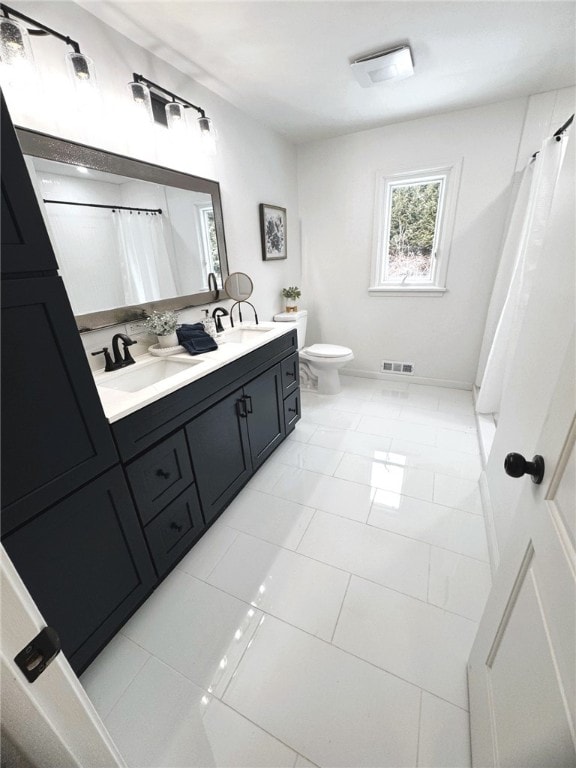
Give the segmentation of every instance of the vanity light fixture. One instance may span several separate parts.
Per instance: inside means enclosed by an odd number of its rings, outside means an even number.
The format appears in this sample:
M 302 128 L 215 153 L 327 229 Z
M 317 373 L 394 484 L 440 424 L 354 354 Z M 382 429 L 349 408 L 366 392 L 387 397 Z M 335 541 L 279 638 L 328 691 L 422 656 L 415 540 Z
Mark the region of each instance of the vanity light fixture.
M 133 81 L 129 85 L 134 103 L 141 105 L 148 119 L 153 121 L 152 100 L 151 91 L 157 92 L 169 99 L 165 105 L 167 125 L 170 130 L 177 131 L 184 131 L 186 126 L 185 109 L 193 109 L 200 115 L 197 119 L 202 143 L 206 152 L 212 154 L 215 150 L 216 134 L 211 120 L 206 115 L 204 110 L 141 75 L 133 73 Z
M 30 36 L 52 36 L 64 42 L 73 49 L 66 57 L 68 71 L 79 93 L 87 93 L 96 87 L 96 77 L 93 61 L 81 52 L 78 42 L 5 5 L 0 2 L 0 11 L 4 14 L 0 18 L 0 56 L 2 60 L 2 64 L 15 70 L 27 65 L 30 69 L 33 65 L 33 57 L 30 42 Z M 32 29 L 24 25 L 32 25 Z

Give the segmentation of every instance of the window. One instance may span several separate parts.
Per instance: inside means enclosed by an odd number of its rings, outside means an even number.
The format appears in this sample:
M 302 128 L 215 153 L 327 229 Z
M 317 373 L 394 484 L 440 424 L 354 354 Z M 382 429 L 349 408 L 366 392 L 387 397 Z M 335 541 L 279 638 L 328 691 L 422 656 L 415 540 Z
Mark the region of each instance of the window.
M 216 276 L 217 284 L 221 286 L 221 272 L 217 241 L 214 214 L 212 204 L 207 205 L 196 205 L 199 225 L 200 251 L 202 255 L 202 261 L 205 281 L 207 285 L 208 274 L 213 272 Z
M 372 281 L 369 291 L 371 295 L 442 295 L 445 291 L 449 251 L 460 172 L 460 163 L 451 166 L 429 169 L 391 176 L 381 176 L 379 181 L 376 214 L 376 249 L 373 260 Z

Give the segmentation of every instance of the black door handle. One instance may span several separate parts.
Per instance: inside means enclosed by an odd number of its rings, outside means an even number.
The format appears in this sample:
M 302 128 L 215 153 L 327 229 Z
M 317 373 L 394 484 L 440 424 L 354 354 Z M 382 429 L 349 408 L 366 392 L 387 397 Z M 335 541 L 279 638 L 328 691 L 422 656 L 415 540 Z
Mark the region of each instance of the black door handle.
M 243 418 L 247 418 L 246 405 L 244 398 L 241 398 L 236 401 L 236 407 L 238 416 L 242 417 Z
M 246 394 L 243 398 L 243 399 L 245 403 L 246 411 L 248 414 L 252 414 L 253 412 L 252 404 L 252 400 L 251 396 L 247 395 Z
M 516 478 L 522 477 L 525 474 L 531 475 L 532 482 L 536 484 L 540 484 L 544 476 L 545 466 L 543 457 L 539 455 L 534 456 L 531 462 L 527 461 L 521 454 L 515 453 L 510 453 L 505 457 L 504 466 L 505 472 L 510 476 Z
M 161 468 L 160 468 L 156 471 L 156 475 L 165 479 L 169 479 L 171 474 L 171 473 Z

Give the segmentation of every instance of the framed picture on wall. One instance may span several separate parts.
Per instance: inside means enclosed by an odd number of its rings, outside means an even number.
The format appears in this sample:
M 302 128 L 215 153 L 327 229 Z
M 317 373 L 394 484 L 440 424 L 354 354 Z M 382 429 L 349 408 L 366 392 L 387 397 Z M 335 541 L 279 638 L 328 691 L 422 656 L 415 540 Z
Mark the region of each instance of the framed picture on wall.
M 287 232 L 286 209 L 277 206 L 266 204 L 260 204 L 260 220 L 261 230 L 262 252 L 263 260 L 278 260 L 287 258 Z

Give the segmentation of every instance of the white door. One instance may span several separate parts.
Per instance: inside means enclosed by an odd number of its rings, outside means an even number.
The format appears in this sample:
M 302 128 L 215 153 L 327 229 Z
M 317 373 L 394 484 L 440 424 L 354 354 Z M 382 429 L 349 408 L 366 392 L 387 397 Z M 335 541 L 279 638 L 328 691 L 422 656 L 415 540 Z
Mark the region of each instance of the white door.
M 576 374 L 573 337 L 561 371 L 549 412 L 536 449 L 545 459 L 546 468 L 542 484 L 534 485 L 528 475 L 516 480 L 524 487 L 508 539 L 471 655 L 468 669 L 473 763 L 476 768 L 512 766 L 519 768 L 575 768 L 576 633 Z M 511 445 L 510 452 L 519 447 Z
M 2 708 L 2 734 L 7 736 L 17 752 L 23 756 L 22 765 L 47 766 L 54 768 L 110 768 L 126 765 L 65 657 L 60 653 L 35 682 L 29 683 L 13 659 L 46 624 L 3 547 L 0 547 L 1 618 L 0 673 Z

